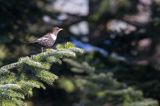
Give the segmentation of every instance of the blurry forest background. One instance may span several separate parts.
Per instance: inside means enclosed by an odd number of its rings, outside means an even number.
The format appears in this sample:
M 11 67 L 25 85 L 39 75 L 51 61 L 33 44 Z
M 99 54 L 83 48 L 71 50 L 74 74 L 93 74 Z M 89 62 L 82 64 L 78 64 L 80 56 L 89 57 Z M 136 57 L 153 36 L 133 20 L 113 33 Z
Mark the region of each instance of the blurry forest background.
M 41 49 L 26 45 L 26 42 L 28 42 L 43 35 L 54 26 L 58 26 L 64 29 L 59 35 L 56 43 L 64 43 L 70 40 L 75 46 L 85 49 L 85 54 L 79 58 L 75 59 L 64 59 L 62 65 L 57 64 L 53 64 L 53 69 L 50 70 L 60 77 L 52 88 L 48 86 L 46 90 L 39 90 L 35 89 L 34 97 L 26 99 L 28 106 L 158 106 L 158 102 L 160 101 L 160 37 L 160 0 L 0 0 L 0 66 L 16 61 L 18 57 L 39 53 Z

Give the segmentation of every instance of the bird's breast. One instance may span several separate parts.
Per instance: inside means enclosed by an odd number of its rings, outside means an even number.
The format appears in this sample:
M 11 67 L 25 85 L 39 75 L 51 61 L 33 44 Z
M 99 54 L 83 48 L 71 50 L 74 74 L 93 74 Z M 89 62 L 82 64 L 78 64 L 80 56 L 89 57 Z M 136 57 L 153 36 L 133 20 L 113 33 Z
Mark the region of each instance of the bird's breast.
M 50 35 L 53 40 L 56 40 L 57 38 L 57 36 L 55 34 L 51 33 Z

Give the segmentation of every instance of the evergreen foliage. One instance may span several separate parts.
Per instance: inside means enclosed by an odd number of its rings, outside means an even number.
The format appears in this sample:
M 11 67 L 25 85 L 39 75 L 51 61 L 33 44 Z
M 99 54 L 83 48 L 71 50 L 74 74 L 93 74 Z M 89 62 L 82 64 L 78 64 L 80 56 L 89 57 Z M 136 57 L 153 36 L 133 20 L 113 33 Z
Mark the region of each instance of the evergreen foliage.
M 54 26 L 61 26 L 66 30 L 62 33 L 65 35 L 58 38 L 56 42 L 63 42 L 67 40 L 72 40 L 73 38 L 87 45 L 83 48 L 87 50 L 90 49 L 89 45 L 100 48 L 99 50 L 104 50 L 107 54 L 105 58 L 98 52 L 90 50 L 88 55 L 97 54 L 93 56 L 89 56 L 82 61 L 81 62 L 66 58 L 67 56 L 75 57 L 74 50 L 79 51 L 79 49 L 73 48 L 73 44 L 69 43 L 66 45 L 57 45 L 57 49 L 49 51 L 42 53 L 37 57 L 32 56 L 21 58 L 17 62 L 0 68 L 0 95 L 1 105 L 14 106 L 12 101 L 19 105 L 23 104 L 26 97 L 32 96 L 33 94 L 32 88 L 41 88 L 45 89 L 45 84 L 53 85 L 53 81 L 57 78 L 59 74 L 54 75 L 49 71 L 52 63 L 60 63 L 66 62 L 72 72 L 68 73 L 58 80 L 59 87 L 64 89 L 68 92 L 67 104 L 70 99 L 77 97 L 79 101 L 75 103 L 85 105 L 91 104 L 99 105 L 104 104 L 103 100 L 107 100 L 106 105 L 118 105 L 132 106 L 157 105 L 156 101 L 149 99 L 143 99 L 146 97 L 153 98 L 160 101 L 160 70 L 160 38 L 159 34 L 160 20 L 159 8 L 160 4 L 159 0 L 88 0 L 89 12 L 87 16 L 74 15 L 58 11 L 52 8 L 54 2 L 59 0 L 0 0 L 0 9 L 1 13 L 0 22 L 0 66 L 11 63 L 17 58 L 28 54 L 33 51 L 32 47 L 28 47 L 23 43 L 35 38 L 37 38 L 44 34 L 49 29 Z M 104 81 L 105 79 L 107 84 L 109 79 L 100 77 L 101 76 L 111 77 L 113 81 L 116 79 L 121 86 L 119 89 L 115 88 L 114 92 L 123 91 L 131 92 L 138 95 L 134 97 L 127 93 L 124 97 L 122 92 L 118 97 L 112 94 L 113 90 L 106 87 Z M 86 36 L 82 34 L 78 35 L 71 31 L 72 26 L 80 25 L 81 22 L 86 22 L 88 25 L 89 32 Z M 104 95 L 96 101 L 95 98 L 99 98 L 95 92 L 86 92 L 91 84 L 97 87 L 93 87 L 93 91 L 102 92 L 104 91 Z M 100 78 L 102 82 L 96 83 L 96 81 L 92 81 L 93 77 Z M 62 101 L 63 97 L 53 101 L 54 103 Z M 50 52 L 58 53 L 53 56 L 47 56 Z M 133 86 L 144 92 L 144 97 L 141 91 L 138 91 L 132 87 L 127 86 Z M 53 96 L 49 90 L 44 91 L 49 92 L 47 97 Z M 108 90 L 112 96 L 107 96 L 106 90 Z M 65 69 L 61 66 L 63 69 L 59 71 L 67 72 Z M 71 96 L 68 94 L 73 93 L 78 95 Z M 94 67 L 89 65 L 92 60 Z M 100 66 L 103 66 L 103 72 L 101 72 Z M 111 101 L 107 102 L 109 97 L 112 97 Z M 52 68 L 56 71 L 57 66 Z M 85 80 L 87 84 L 81 83 Z M 55 93 L 57 89 L 52 88 Z M 36 47 L 33 52 L 37 52 Z M 64 54 L 65 50 L 69 54 Z M 110 87 L 114 89 L 114 84 Z M 98 87 L 104 85 L 104 88 Z M 64 5 L 71 1 L 67 1 Z M 65 59 L 62 61 L 63 55 Z M 61 92 L 63 96 L 65 92 Z M 44 104 L 49 102 L 47 100 Z M 112 74 L 108 73 L 109 70 Z M 73 73 L 77 73 L 74 76 Z M 80 84 L 80 87 L 76 87 Z M 142 99 L 137 99 L 136 97 L 140 98 Z M 123 98 L 120 101 L 119 98 Z M 102 95 L 103 93 L 97 94 Z M 114 77 L 113 79 L 112 73 Z
M 39 88 L 46 89 L 45 84 L 52 86 L 55 80 L 58 79 L 58 76 L 51 72 L 50 73 L 50 68 L 53 62 L 57 62 L 61 63 L 61 59 L 69 57 L 70 58 L 76 57 L 76 54 L 79 53 L 83 54 L 83 50 L 79 48 L 74 47 L 74 45 L 68 42 L 64 46 L 62 45 L 58 45 L 56 50 L 52 49 L 49 49 L 45 52 L 40 53 L 35 55 L 28 56 L 20 58 L 17 62 L 6 65 L 0 68 L 0 105 L 3 106 L 20 106 L 24 105 L 24 103 L 25 97 L 29 97 L 33 95 L 33 88 Z M 60 46 L 62 47 L 60 48 L 59 46 Z
M 75 74 L 72 76 L 64 76 L 58 80 L 58 87 L 64 90 L 68 93 L 71 94 L 71 93 L 74 94 L 74 99 L 75 99 L 79 100 L 77 101 L 72 103 L 76 106 L 123 106 L 158 106 L 158 102 L 156 100 L 145 98 L 144 99 L 142 91 L 138 90 L 137 91 L 134 87 L 128 86 L 124 83 L 122 83 L 118 81 L 113 77 L 113 73 L 108 72 L 99 70 L 85 62 L 78 62 L 77 60 L 69 59 L 64 59 L 64 60 L 70 67 L 70 71 L 74 72 Z M 67 97 L 70 98 L 72 97 Z

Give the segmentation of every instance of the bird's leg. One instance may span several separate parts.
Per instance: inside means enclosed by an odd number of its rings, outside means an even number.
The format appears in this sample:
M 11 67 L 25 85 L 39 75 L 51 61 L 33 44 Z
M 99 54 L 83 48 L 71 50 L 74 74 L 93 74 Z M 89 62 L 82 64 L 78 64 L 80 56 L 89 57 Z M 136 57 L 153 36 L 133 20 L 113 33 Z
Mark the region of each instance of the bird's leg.
M 45 51 L 44 50 L 43 46 L 42 48 L 41 46 L 41 52 Z

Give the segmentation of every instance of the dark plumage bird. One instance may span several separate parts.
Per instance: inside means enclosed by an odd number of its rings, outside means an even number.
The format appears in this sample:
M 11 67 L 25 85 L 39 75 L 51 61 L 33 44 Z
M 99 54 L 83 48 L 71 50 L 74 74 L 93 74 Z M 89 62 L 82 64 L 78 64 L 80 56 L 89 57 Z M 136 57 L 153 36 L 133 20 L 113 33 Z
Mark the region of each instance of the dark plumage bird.
M 41 37 L 30 43 L 32 43 L 37 44 L 41 46 L 42 51 L 43 53 L 43 48 L 49 48 L 53 47 L 54 44 L 57 38 L 58 33 L 62 30 L 64 29 L 57 27 L 53 27 L 52 31 Z

